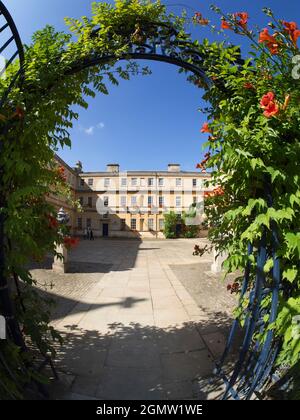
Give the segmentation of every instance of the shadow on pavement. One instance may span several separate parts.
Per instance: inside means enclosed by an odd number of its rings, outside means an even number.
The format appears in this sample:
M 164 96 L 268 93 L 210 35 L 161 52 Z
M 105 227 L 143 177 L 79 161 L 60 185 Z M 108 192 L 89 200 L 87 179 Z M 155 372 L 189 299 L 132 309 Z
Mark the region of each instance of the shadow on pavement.
M 226 339 L 220 335 L 220 327 L 232 322 L 224 315 L 218 314 L 206 321 L 194 322 L 187 322 L 180 326 L 174 326 L 163 328 L 152 326 L 146 326 L 133 322 L 129 324 L 115 323 L 109 324 L 105 333 L 94 330 L 87 330 L 80 328 L 76 325 L 66 325 L 62 334 L 65 343 L 58 350 L 56 364 L 62 378 L 60 382 L 53 382 L 51 389 L 51 399 L 75 399 L 148 400 L 189 399 L 194 400 L 219 399 L 224 389 L 223 382 L 213 375 L 214 363 L 222 354 Z M 68 378 L 67 385 L 63 386 L 64 378 Z M 228 369 L 232 366 L 229 362 Z

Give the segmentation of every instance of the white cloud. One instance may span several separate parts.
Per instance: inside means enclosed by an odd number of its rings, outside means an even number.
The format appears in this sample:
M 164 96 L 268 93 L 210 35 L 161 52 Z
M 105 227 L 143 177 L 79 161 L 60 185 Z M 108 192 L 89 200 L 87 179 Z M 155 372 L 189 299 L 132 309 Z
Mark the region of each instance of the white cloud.
M 94 126 L 90 126 L 89 128 L 84 129 L 84 132 L 88 135 L 93 135 L 94 133 Z
M 105 126 L 104 122 L 100 122 L 95 126 L 85 127 L 81 125 L 79 125 L 79 130 L 90 136 L 94 135 L 95 129 L 103 129 Z

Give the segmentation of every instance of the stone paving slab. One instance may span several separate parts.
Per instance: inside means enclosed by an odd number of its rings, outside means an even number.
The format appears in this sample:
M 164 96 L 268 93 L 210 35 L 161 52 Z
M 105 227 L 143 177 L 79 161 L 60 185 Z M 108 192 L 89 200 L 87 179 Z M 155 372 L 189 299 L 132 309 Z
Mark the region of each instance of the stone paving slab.
M 210 319 L 205 311 L 198 306 L 194 299 L 181 282 L 180 276 L 171 269 L 170 265 L 198 264 L 198 260 L 192 256 L 194 245 L 199 244 L 199 240 L 158 241 L 98 240 L 92 242 L 82 241 L 79 246 L 70 256 L 70 260 L 86 269 L 87 273 L 71 274 L 74 280 L 64 283 L 65 277 L 59 277 L 48 270 L 47 275 L 55 284 L 54 289 L 58 295 L 62 294 L 65 301 L 58 299 L 60 306 L 60 315 L 52 321 L 65 338 L 64 346 L 58 351 L 57 364 L 59 370 L 75 377 L 68 394 L 62 393 L 56 399 L 162 399 L 196 399 L 199 381 L 211 376 L 214 367 L 213 357 L 220 353 L 224 341 L 216 329 L 211 329 L 211 324 L 215 327 L 215 319 Z M 37 278 L 46 276 L 43 270 L 35 270 L 34 274 Z M 110 264 L 110 268 L 105 272 L 98 272 L 105 264 Z M 201 387 L 201 392 L 205 394 L 205 389 Z M 72 300 L 72 306 L 67 300 Z

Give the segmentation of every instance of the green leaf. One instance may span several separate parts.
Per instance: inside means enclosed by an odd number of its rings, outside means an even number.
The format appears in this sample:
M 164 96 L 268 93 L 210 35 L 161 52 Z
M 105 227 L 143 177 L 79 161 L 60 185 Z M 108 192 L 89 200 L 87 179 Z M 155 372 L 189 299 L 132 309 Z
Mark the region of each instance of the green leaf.
M 270 271 L 273 267 L 274 263 L 273 259 L 270 258 L 270 260 L 269 258 L 265 264 L 263 269 L 265 273 L 271 272 Z
M 292 268 L 284 270 L 282 275 L 283 279 L 287 279 L 288 281 L 292 283 L 296 278 L 297 277 L 298 271 L 296 268 Z

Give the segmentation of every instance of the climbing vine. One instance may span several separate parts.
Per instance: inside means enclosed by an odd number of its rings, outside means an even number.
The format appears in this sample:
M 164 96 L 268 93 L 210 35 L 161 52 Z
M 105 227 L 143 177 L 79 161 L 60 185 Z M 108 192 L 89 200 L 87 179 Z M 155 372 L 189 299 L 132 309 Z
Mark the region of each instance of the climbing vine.
M 300 90 L 299 79 L 295 77 L 294 58 L 299 53 L 297 42 L 300 32 L 296 23 L 276 19 L 270 9 L 263 9 L 270 22 L 256 33 L 249 25 L 247 12 L 224 15 L 218 7 L 213 8 L 221 17 L 220 27 L 227 33 L 234 32 L 249 39 L 251 43 L 250 58 L 241 63 L 238 49 L 234 47 L 224 52 L 219 52 L 220 45 L 206 43 L 206 48 L 218 55 L 219 59 L 207 65 L 210 77 L 217 81 L 222 81 L 229 94 L 225 94 L 215 86 L 204 95 L 211 105 L 207 112 L 209 117 L 200 131 L 209 136 L 205 146 L 208 150 L 203 161 L 196 166 L 203 171 L 211 170 L 214 190 L 206 195 L 206 211 L 210 227 L 210 238 L 218 251 L 229 253 L 224 265 L 228 274 L 245 269 L 248 260 L 251 264 L 251 285 L 255 280 L 257 248 L 265 229 L 267 233 L 267 243 L 272 243 L 272 229 L 276 228 L 279 242 L 276 253 L 280 260 L 282 279 L 278 316 L 275 322 L 270 325 L 281 344 L 277 364 L 289 369 L 299 363 L 300 355 L 300 273 L 299 268 L 300 246 L 299 216 L 300 206 L 300 152 L 299 133 L 300 119 L 299 108 Z M 271 254 L 264 267 L 267 287 L 272 285 L 273 258 Z M 247 294 L 236 311 L 242 322 L 249 299 Z M 238 278 L 231 289 L 239 293 L 242 278 Z M 246 246 L 250 243 L 254 245 L 254 255 L 248 256 Z M 266 308 L 271 306 L 270 298 L 266 296 L 261 305 Z M 267 184 L 273 201 L 268 201 L 266 193 Z M 262 331 L 260 338 L 263 342 L 267 331 Z
M 258 38 L 247 26 L 247 13 L 222 15 L 221 25 L 224 31 L 234 31 L 242 36 L 248 36 L 253 44 L 251 59 L 241 61 L 240 49 L 225 42 L 192 41 L 185 28 L 186 21 L 205 26 L 210 23 L 199 13 L 191 19 L 166 13 L 165 7 L 158 1 L 116 0 L 115 5 L 98 2 L 92 3 L 92 16 L 79 19 L 66 19 L 70 34 L 58 32 L 49 26 L 35 33 L 31 44 L 25 47 L 25 76 L 22 87 L 15 86 L 0 116 L 2 149 L 0 164 L 3 174 L 1 181 L 1 211 L 5 218 L 5 275 L 11 287 L 17 320 L 22 337 L 43 355 L 54 354 L 52 341 L 61 339 L 49 324 L 49 313 L 39 295 L 33 291 L 34 281 L 26 267 L 29 260 L 43 258 L 47 252 L 55 253 L 54 244 L 63 240 L 56 222 L 54 210 L 45 199 L 51 190 L 68 192 L 61 171 L 51 163 L 58 146 L 67 147 L 72 146 L 69 131 L 78 115 L 74 110 L 74 104 L 87 109 L 87 98 L 99 93 L 108 94 L 107 83 L 118 84 L 121 78 L 127 80 L 133 75 L 150 73 L 148 68 L 139 68 L 136 63 L 130 61 L 122 67 L 118 65 L 119 58 L 129 52 L 132 44 L 141 45 L 149 35 L 155 36 L 158 25 L 176 30 L 176 38 L 179 43 L 189 42 L 203 59 L 203 68 L 214 83 L 207 91 L 207 83 L 194 76 L 188 76 L 188 80 L 205 89 L 204 98 L 210 104 L 205 110 L 208 120 L 201 132 L 209 134 L 205 159 L 198 167 L 203 171 L 211 170 L 215 192 L 207 197 L 206 211 L 211 228 L 210 239 L 220 252 L 226 250 L 229 255 L 224 265 L 228 273 L 243 270 L 248 260 L 247 247 L 250 240 L 255 246 L 261 237 L 261 226 L 265 227 L 269 233 L 271 221 L 276 221 L 281 245 L 277 252 L 282 262 L 283 284 L 278 318 L 273 327 L 283 346 L 277 362 L 293 366 L 299 361 L 300 343 L 293 321 L 300 312 L 299 279 L 299 258 L 300 248 L 299 215 L 300 198 L 299 185 L 299 82 L 292 77 L 292 58 L 297 52 L 298 30 L 294 23 L 274 20 L 270 10 L 265 11 L 272 21 Z M 0 342 L 0 398 L 22 398 L 24 384 L 40 379 L 35 369 L 34 353 L 16 343 L 11 333 L 8 340 Z M 273 206 L 268 206 L 264 197 L 263 184 L 267 176 L 272 184 Z M 18 63 L 10 67 L 6 78 L 0 80 L 0 91 L 4 91 L 14 76 Z M 87 64 L 92 58 L 110 56 L 109 60 L 93 66 Z M 268 277 L 273 266 L 270 259 L 264 268 Z M 0 311 L 4 314 L 6 301 L 0 298 Z M 243 323 L 243 302 L 237 313 Z M 253 277 L 256 262 L 252 256 Z M 193 56 L 186 59 L 193 62 Z

